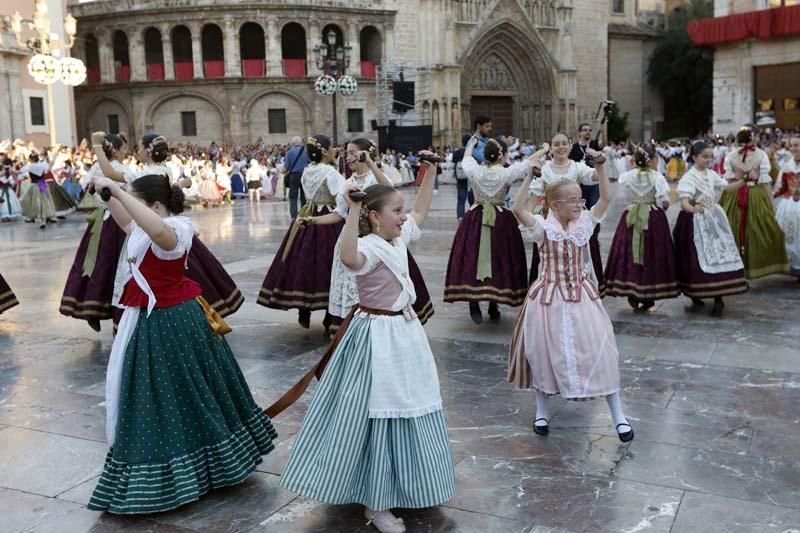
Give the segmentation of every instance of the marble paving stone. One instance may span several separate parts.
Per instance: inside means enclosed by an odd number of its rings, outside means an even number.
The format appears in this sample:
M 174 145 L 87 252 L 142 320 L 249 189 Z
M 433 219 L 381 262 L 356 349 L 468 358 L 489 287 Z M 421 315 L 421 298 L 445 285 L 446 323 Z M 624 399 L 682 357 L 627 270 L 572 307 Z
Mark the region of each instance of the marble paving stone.
M 105 424 L 105 405 L 98 404 L 92 407 L 73 413 L 64 416 L 37 426 L 35 427 L 42 431 L 105 443 L 106 441 Z
M 456 496 L 448 505 L 461 509 L 468 509 L 520 521 L 529 521 L 541 526 L 562 528 L 577 531 L 632 531 L 644 523 L 648 531 L 669 531 L 682 496 L 682 491 L 658 486 L 615 479 L 594 477 L 551 469 L 544 466 L 467 457 L 456 468 Z
M 0 488 L 0 530 L 9 533 L 16 533 L 55 519 L 60 519 L 71 511 L 80 508 L 77 504 L 13 490 Z
M 666 444 L 635 441 L 617 467 L 616 472 L 620 478 L 679 489 L 692 490 L 722 496 L 800 509 L 800 464 L 795 460 L 773 460 L 688 448 Z
M 84 508 L 80 508 L 58 518 L 46 521 L 31 529 L 25 533 L 114 533 L 118 532 L 131 533 L 200 533 L 195 530 L 159 523 L 135 516 L 125 515 L 116 515 L 91 511 Z
M 13 489 L 52 497 L 78 485 L 101 472 L 108 446 L 102 443 L 14 427 L 8 427 L 0 431 L 0 457 L 4 458 L 0 464 L 0 486 Z
M 85 506 L 90 500 L 93 492 L 99 480 L 100 475 L 94 476 L 86 481 L 75 486 L 55 496 L 59 499 L 74 502 Z
M 295 494 L 280 488 L 278 475 L 256 472 L 239 485 L 215 490 L 204 496 L 198 501 L 175 510 L 150 516 L 155 522 L 201 531 L 205 533 L 230 533 L 247 531 L 260 523 L 295 498 Z
M 346 531 L 350 533 L 367 533 L 376 531 L 375 528 L 366 524 L 363 507 L 357 505 L 333 506 L 300 497 L 279 510 L 251 531 L 255 533 L 323 533 L 333 531 Z M 504 532 L 508 533 L 530 531 L 523 522 L 516 521 L 489 515 L 456 509 L 444 505 L 436 508 L 424 509 L 399 509 L 394 511 L 395 515 L 404 519 L 408 533 L 425 532 L 479 533 Z
M 749 346 L 738 343 L 719 342 L 711 359 L 711 364 L 767 369 L 791 372 L 800 372 L 800 360 L 797 356 L 797 344 L 790 346 L 774 346 L 767 350 L 760 346 Z
M 696 533 L 701 523 L 703 533 L 752 533 L 757 532 L 796 533 L 800 525 L 800 511 L 776 506 L 687 491 L 682 502 L 671 533 Z

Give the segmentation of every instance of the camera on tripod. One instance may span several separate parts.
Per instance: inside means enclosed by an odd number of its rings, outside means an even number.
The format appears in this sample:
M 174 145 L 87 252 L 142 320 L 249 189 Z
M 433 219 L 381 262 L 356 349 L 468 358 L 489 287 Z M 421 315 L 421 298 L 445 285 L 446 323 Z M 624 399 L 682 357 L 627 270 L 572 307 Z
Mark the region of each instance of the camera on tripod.
M 616 102 L 612 100 L 603 100 L 600 104 L 597 112 L 595 118 L 596 119 L 600 116 L 601 111 L 602 113 L 601 125 L 605 122 L 609 114 L 613 111 L 616 106 Z

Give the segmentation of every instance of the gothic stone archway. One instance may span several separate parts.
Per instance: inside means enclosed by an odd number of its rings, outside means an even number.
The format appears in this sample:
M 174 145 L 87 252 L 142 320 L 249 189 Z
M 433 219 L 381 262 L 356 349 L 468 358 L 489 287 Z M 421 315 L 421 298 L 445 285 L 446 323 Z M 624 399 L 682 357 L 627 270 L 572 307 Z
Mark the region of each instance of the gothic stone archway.
M 462 93 L 465 104 L 469 106 L 467 127 L 471 129 L 471 118 L 484 113 L 492 118 L 494 130 L 497 135 L 509 134 L 539 142 L 546 140 L 557 123 L 557 113 L 554 69 L 549 54 L 541 42 L 533 39 L 512 21 L 504 20 L 485 28 L 465 54 L 462 82 Z

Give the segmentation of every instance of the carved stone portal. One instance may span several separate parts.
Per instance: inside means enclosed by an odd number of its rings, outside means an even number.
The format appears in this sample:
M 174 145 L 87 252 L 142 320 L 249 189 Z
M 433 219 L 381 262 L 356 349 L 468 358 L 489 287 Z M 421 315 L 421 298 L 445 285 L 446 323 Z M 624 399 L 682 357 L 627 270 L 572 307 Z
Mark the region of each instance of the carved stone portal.
M 517 90 L 516 84 L 510 70 L 503 60 L 496 54 L 490 54 L 484 61 L 474 72 L 476 72 L 469 81 L 469 88 L 479 90 L 492 90 L 513 91 Z

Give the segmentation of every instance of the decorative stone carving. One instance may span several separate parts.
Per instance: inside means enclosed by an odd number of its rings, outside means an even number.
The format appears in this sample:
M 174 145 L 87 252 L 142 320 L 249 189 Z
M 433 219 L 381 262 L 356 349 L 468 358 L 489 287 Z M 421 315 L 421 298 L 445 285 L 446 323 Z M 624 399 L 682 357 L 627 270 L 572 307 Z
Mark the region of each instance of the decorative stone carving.
M 485 90 L 492 90 L 515 91 L 517 88 L 512 74 L 510 70 L 503 60 L 497 54 L 492 54 L 486 58 L 482 64 L 477 68 L 469 84 L 470 89 Z

